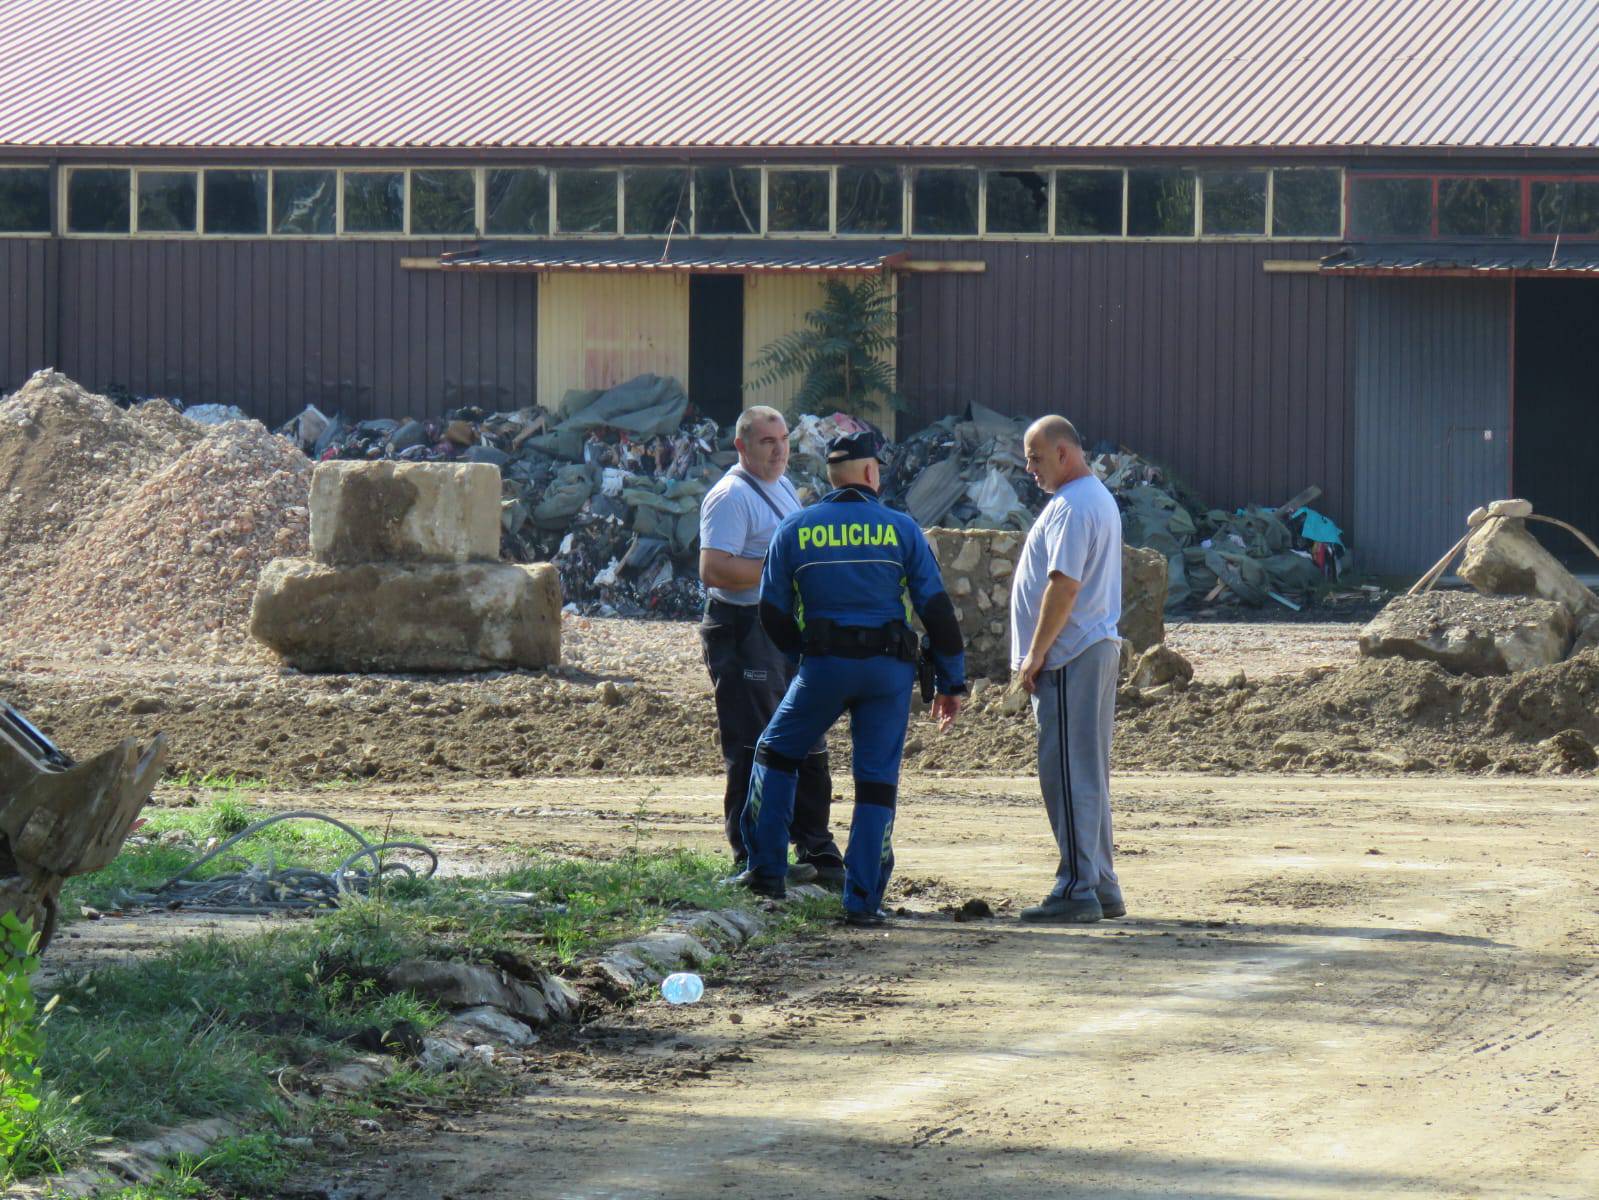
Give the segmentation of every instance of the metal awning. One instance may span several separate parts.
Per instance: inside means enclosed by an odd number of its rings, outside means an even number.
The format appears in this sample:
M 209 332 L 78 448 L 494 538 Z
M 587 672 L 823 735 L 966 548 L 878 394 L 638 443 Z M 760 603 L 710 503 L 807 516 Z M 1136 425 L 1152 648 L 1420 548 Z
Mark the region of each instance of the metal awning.
M 896 266 L 909 258 L 905 246 L 897 243 L 847 240 L 727 239 L 628 239 L 485 243 L 468 249 L 442 253 L 435 264 L 441 270 L 517 272 L 577 271 L 662 271 L 695 273 L 810 272 L 873 272 Z
M 1390 243 L 1349 244 L 1320 261 L 1320 273 L 1347 276 L 1461 277 L 1574 276 L 1599 277 L 1599 243 L 1508 242 L 1458 243 L 1431 242 L 1398 244 Z

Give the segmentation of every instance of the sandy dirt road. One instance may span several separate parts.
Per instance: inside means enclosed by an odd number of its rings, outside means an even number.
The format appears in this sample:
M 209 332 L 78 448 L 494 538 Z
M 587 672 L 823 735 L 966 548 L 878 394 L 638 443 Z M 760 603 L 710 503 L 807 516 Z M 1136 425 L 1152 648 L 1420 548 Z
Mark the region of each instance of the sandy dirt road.
M 1592 1198 L 1599 1191 L 1599 797 L 1592 785 L 1553 781 L 1351 780 L 1140 776 L 1118 779 L 1118 845 L 1131 916 L 1089 928 L 1025 928 L 1008 918 L 960 923 L 939 910 L 972 895 L 1015 910 L 1047 885 L 1048 836 L 1027 779 L 909 779 L 896 837 L 905 915 L 888 933 L 837 932 L 742 957 L 713 978 L 705 1002 L 679 1010 L 654 1001 L 595 1023 L 535 1061 L 519 1095 L 440 1131 L 362 1147 L 312 1194 L 340 1197 L 909 1197 L 1324 1198 L 1371 1197 Z M 453 846 L 715 844 L 714 780 L 661 780 L 320 793 L 318 802 L 371 820 L 386 811 Z

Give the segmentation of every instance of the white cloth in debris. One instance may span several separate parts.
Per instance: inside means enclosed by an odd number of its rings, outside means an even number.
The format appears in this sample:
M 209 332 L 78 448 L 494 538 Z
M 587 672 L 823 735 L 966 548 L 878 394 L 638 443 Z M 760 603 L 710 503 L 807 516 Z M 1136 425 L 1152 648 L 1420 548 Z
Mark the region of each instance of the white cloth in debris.
M 1066 624 L 1049 651 L 1044 670 L 1058 669 L 1098 641 L 1119 638 L 1117 626 L 1121 609 L 1122 526 L 1118 506 L 1110 491 L 1092 474 L 1068 483 L 1056 492 L 1030 529 L 1014 574 L 1011 597 L 1012 667 L 1019 668 L 1031 644 L 1050 574 L 1057 571 L 1082 585 Z
M 728 471 L 705 497 L 700 510 L 700 548 L 717 550 L 742 558 L 763 560 L 781 516 L 786 516 L 803 507 L 794 487 L 786 476 L 773 483 L 751 480 L 739 467 Z M 758 584 L 742 592 L 716 588 L 707 589 L 711 597 L 738 605 L 754 605 L 760 601 L 760 588 Z M 756 490 L 757 485 L 770 500 L 769 505 Z

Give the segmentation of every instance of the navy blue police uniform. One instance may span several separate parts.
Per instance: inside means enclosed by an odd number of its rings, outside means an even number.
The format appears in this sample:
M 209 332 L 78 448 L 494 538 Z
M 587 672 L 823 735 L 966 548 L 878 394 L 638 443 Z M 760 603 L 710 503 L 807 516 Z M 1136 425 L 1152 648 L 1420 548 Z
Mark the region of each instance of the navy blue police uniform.
M 914 518 L 886 507 L 869 487 L 849 484 L 783 520 L 772 537 L 761 581 L 760 616 L 774 643 L 799 662 L 798 671 L 759 740 L 741 825 L 750 860 L 746 884 L 766 894 L 782 895 L 799 766 L 809 751 L 843 713 L 850 713 L 856 804 L 845 860 L 845 912 L 874 918 L 878 913 L 893 866 L 892 830 L 911 690 L 916 680 L 918 639 L 910 624 L 914 612 L 928 631 L 937 692 L 956 695 L 965 693 L 963 643 L 952 603 L 944 590 L 936 559 Z M 877 456 L 874 436 L 862 433 L 834 439 L 829 448 L 829 463 Z

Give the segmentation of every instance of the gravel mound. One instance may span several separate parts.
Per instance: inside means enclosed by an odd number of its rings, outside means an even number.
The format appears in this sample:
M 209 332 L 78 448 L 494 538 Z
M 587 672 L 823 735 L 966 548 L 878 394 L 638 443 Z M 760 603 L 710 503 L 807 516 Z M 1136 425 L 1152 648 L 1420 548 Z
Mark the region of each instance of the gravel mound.
M 163 401 L 152 401 L 126 411 L 103 396 L 90 393 L 59 372 L 40 371 L 0 403 L 0 579 L 25 573 L 53 557 L 65 537 L 117 504 L 132 489 L 200 439 L 203 431 Z
M 0 482 L 10 502 L 0 509 L 0 599 L 7 608 L 7 649 L 77 657 L 163 657 L 235 662 L 264 661 L 268 657 L 247 635 L 248 616 L 258 574 L 270 558 L 307 553 L 307 501 L 311 465 L 294 445 L 251 420 L 201 427 L 158 400 L 127 412 L 56 374 L 40 373 L 0 407 Z

